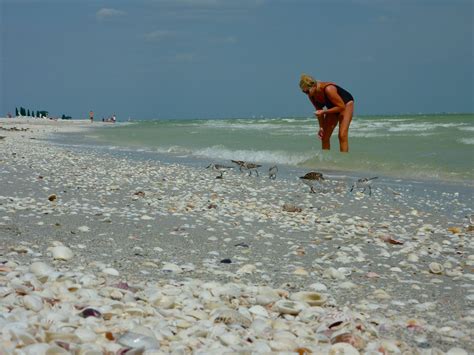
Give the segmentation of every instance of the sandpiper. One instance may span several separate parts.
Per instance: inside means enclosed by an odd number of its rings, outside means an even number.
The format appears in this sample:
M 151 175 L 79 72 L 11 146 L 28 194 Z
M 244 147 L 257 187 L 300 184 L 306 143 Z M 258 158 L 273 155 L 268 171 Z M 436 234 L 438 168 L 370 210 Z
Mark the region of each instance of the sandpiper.
M 245 161 L 237 160 L 232 160 L 230 161 L 238 165 L 239 167 L 239 171 L 242 171 L 242 167 L 245 165 Z
M 299 178 L 312 189 L 309 191 L 312 193 L 316 193 L 315 189 L 314 191 L 314 186 L 319 185 L 325 180 L 322 173 L 316 172 L 310 172 Z
M 373 181 L 374 180 L 379 178 L 377 177 L 373 177 L 369 178 L 362 178 L 357 180 L 352 186 L 350 190 L 351 193 L 355 188 L 358 189 L 363 189 L 362 192 L 363 193 L 365 192 L 368 187 L 369 191 L 369 196 L 371 196 L 372 192 L 371 185 Z
M 230 160 L 234 163 L 238 165 L 239 165 L 239 170 L 242 171 L 242 169 L 245 169 L 249 171 L 249 176 L 253 175 L 252 174 L 252 171 L 255 171 L 257 176 L 259 176 L 258 170 L 257 169 L 262 166 L 261 165 L 253 163 L 237 160 Z
M 234 168 L 232 167 L 219 164 L 210 164 L 210 165 L 205 168 L 208 169 L 212 169 L 212 170 L 220 173 L 220 175 L 215 177 L 217 178 L 215 179 L 222 179 L 223 177 L 223 173 L 228 171 L 229 170 Z
M 273 179 L 272 180 L 276 179 L 276 175 L 278 171 L 278 169 L 276 165 L 269 168 L 269 179 Z

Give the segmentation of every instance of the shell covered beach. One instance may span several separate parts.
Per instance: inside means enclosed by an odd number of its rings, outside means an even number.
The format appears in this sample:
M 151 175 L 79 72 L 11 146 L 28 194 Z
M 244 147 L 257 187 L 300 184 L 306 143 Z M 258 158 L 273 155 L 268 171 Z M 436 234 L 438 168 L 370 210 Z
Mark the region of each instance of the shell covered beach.
M 349 192 L 353 178 L 327 177 L 314 193 L 295 176 L 268 179 L 265 165 L 258 176 L 250 176 L 236 168 L 222 175 L 210 169 L 148 159 L 139 160 L 97 149 L 79 149 L 51 144 L 46 138 L 56 132 L 87 132 L 88 122 L 33 121 L 0 119 L 0 248 L 0 354 L 220 354 L 224 353 L 405 354 L 468 354 L 474 352 L 474 244 L 473 187 L 430 182 L 385 184 L 382 177 L 372 184 L 372 195 L 359 189 Z

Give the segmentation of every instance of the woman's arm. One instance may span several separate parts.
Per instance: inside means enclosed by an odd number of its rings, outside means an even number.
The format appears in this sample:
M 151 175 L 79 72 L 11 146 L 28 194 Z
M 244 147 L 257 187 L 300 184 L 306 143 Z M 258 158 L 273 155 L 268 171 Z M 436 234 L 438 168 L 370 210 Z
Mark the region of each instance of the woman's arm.
M 330 85 L 326 87 L 324 93 L 331 103 L 335 106 L 331 108 L 324 111 L 325 114 L 340 113 L 344 111 L 345 109 L 345 104 L 343 100 L 339 94 L 338 95 L 337 89 L 334 85 Z

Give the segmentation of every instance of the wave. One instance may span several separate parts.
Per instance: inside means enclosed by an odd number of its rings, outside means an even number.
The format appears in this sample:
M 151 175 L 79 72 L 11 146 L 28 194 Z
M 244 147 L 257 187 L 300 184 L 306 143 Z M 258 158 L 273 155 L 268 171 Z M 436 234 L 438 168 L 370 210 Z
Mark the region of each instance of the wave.
M 457 141 L 464 144 L 470 145 L 474 145 L 474 138 L 460 138 L 462 139 L 458 139 Z
M 389 128 L 390 133 L 391 132 L 416 131 L 424 131 L 433 130 L 439 128 L 458 128 L 464 125 L 463 123 L 443 123 L 423 122 L 418 123 L 412 123 L 404 124 Z
M 225 148 L 222 146 L 214 146 L 200 149 L 193 152 L 192 155 L 224 160 L 241 160 L 262 163 L 276 163 L 290 165 L 297 165 L 311 158 L 314 154 L 308 153 L 303 154 L 299 153 L 291 153 L 283 151 L 274 151 L 242 150 L 232 150 Z

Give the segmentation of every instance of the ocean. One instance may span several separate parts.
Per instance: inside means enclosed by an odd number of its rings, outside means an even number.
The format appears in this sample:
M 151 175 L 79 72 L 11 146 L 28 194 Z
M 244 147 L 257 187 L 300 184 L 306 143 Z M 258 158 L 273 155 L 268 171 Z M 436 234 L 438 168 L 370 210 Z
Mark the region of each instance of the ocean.
M 87 137 L 98 144 L 105 144 L 117 150 L 128 150 L 171 157 L 204 160 L 210 162 L 231 164 L 230 159 L 248 161 L 270 166 L 276 164 L 306 170 L 319 170 L 351 175 L 380 175 L 397 178 L 453 181 L 471 184 L 474 179 L 474 114 L 437 114 L 432 115 L 358 116 L 353 119 L 349 132 L 349 154 L 340 153 L 336 129 L 331 139 L 331 151 L 321 151 L 321 141 L 316 137 L 318 126 L 315 118 L 260 118 L 169 120 L 140 120 L 120 123 L 91 131 Z

